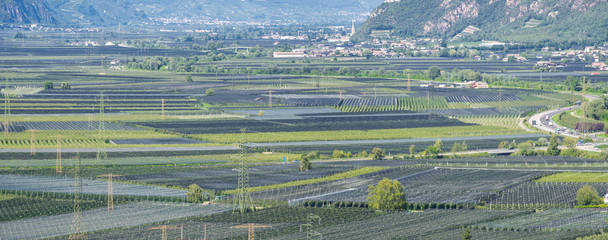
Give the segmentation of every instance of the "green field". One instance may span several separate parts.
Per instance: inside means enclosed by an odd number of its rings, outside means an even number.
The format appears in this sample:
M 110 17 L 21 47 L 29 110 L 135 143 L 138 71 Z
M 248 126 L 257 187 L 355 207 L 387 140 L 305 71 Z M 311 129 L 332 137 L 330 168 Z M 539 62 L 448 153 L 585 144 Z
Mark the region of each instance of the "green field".
M 358 130 L 336 131 L 328 131 L 290 132 L 252 133 L 247 133 L 243 136 L 250 142 L 285 142 L 308 141 L 327 141 L 350 140 L 370 140 L 393 139 L 427 138 L 446 137 L 478 136 L 523 134 L 526 131 L 499 127 L 491 128 L 483 126 L 465 126 L 461 127 L 446 127 L 424 128 L 388 129 Z M 220 143 L 237 143 L 243 134 L 194 134 L 190 136 L 206 141 Z
M 608 173 L 603 173 L 571 172 L 566 172 L 562 173 L 559 173 L 543 177 L 534 181 L 538 182 L 608 182 Z

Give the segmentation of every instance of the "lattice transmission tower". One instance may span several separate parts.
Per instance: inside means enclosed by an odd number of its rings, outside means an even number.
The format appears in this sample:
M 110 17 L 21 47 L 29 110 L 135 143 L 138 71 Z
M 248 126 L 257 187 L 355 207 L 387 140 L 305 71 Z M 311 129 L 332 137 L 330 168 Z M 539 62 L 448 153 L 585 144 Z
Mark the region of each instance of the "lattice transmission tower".
M 99 123 L 98 128 L 99 126 L 98 141 L 98 149 L 96 159 L 98 160 L 103 159 L 101 158 L 107 159 L 107 155 L 105 141 L 105 112 L 104 95 L 102 90 L 100 93 L 100 97 L 99 118 Z
M 321 223 L 321 218 L 317 215 L 312 214 L 308 214 L 307 219 L 307 223 L 302 225 L 302 226 L 306 228 L 306 234 L 307 238 L 305 239 L 309 240 L 322 239 L 322 234 L 319 234 L 321 233 L 315 231 L 315 226 L 316 224 L 320 225 Z M 319 223 L 314 223 L 317 222 Z
M 124 175 L 120 175 L 112 174 L 111 173 L 109 174 L 100 175 L 97 177 L 108 177 L 108 193 L 107 198 L 108 210 L 110 211 L 114 210 L 114 206 L 113 189 L 113 178 L 122 176 Z
M 80 170 L 81 160 L 78 154 L 76 157 L 76 165 L 74 169 L 75 178 L 74 191 L 74 212 L 69 238 L 70 240 L 75 239 L 87 239 L 86 233 L 86 229 L 84 224 L 83 219 L 81 208 L 81 203 L 82 183 L 80 177 Z
M 240 156 L 237 161 L 238 167 L 238 175 L 237 202 L 236 206 L 241 213 L 244 213 L 249 210 L 255 210 L 253 202 L 249 188 L 249 168 L 246 161 L 247 155 L 247 150 L 245 137 L 246 129 L 241 129 L 240 149 Z

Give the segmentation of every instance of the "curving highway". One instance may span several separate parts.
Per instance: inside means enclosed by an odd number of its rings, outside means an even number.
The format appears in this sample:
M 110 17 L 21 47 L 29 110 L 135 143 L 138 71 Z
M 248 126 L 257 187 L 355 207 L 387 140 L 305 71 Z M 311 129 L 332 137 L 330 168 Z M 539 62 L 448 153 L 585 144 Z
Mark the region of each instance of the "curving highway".
M 553 110 L 546 111 L 534 115 L 529 118 L 528 123 L 532 126 L 542 131 L 548 132 L 556 134 L 567 137 L 571 137 L 575 138 L 584 137 L 585 134 L 577 132 L 559 125 L 553 121 L 553 117 L 564 112 L 580 108 L 580 106 L 573 106 L 571 107 L 560 108 Z M 587 134 L 595 143 L 591 144 L 581 145 L 577 146 L 577 148 L 582 150 L 599 152 L 600 150 L 596 148 L 599 145 L 604 145 L 608 144 L 608 143 L 597 143 L 600 139 L 593 134 Z M 586 98 L 590 101 L 600 98 L 598 96 L 586 94 L 588 95 L 581 95 Z

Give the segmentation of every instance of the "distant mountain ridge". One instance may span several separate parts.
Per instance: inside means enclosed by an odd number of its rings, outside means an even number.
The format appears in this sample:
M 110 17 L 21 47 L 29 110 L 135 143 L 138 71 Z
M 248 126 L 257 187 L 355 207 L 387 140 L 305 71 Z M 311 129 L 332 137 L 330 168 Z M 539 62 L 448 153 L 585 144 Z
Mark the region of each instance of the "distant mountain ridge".
M 75 26 L 101 26 L 136 23 L 150 23 L 154 20 L 165 18 L 181 19 L 190 18 L 213 20 L 269 22 L 282 22 L 292 24 L 341 24 L 348 23 L 353 20 L 364 21 L 373 9 L 384 0 L 334 0 L 330 1 L 322 0 L 177 0 L 170 1 L 160 0 L 0 0 L 0 9 L 6 9 L 0 16 L 1 21 L 5 23 L 34 23 L 57 24 Z M 38 6 L 36 9 L 30 6 Z
M 383 3 L 374 10 L 367 21 L 359 28 L 356 38 L 365 39 L 373 38 L 372 33 L 380 31 L 390 31 L 390 35 L 402 37 L 431 36 L 454 37 L 460 34 L 464 36 L 471 35 L 471 30 L 479 29 L 479 31 L 473 31 L 472 35 L 477 35 L 476 39 L 521 41 L 526 40 L 544 41 L 553 39 L 608 40 L 608 0 L 402 0 Z M 468 31 L 462 32 L 469 27 Z
M 41 0 L 2 0 L 0 3 L 0 22 L 9 23 L 25 23 L 23 24 L 40 23 L 54 24 L 57 22 L 51 9 L 50 10 L 45 1 Z

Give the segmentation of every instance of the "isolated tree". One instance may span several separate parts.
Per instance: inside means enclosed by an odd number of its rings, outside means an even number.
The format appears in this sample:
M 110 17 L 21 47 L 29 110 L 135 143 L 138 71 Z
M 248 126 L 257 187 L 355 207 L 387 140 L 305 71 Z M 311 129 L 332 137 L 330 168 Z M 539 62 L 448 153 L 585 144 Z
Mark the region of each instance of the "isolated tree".
M 472 238 L 472 236 L 470 232 L 470 228 L 468 225 L 465 229 L 463 236 L 462 234 L 462 239 L 465 240 L 471 240 Z
M 368 189 L 369 193 L 367 200 L 368 204 L 372 209 L 381 210 L 398 210 L 407 208 L 407 203 L 404 191 L 404 187 L 396 180 L 391 181 L 390 179 L 384 178 L 379 182 L 377 186 L 370 185 Z
M 185 78 L 185 81 L 188 82 L 193 82 L 193 79 L 191 75 L 187 75 Z
M 506 141 L 501 141 L 498 146 L 499 149 L 503 149 L 508 148 L 509 143 Z
M 317 159 L 319 158 L 319 154 L 317 151 L 313 151 L 306 154 L 302 154 L 301 158 L 300 167 L 300 171 L 306 171 L 311 169 L 312 167 L 312 161 L 313 159 Z
M 428 77 L 433 80 L 441 76 L 441 69 L 437 66 L 431 66 L 427 71 L 427 77 Z
M 443 147 L 442 141 L 443 140 L 440 139 L 436 140 L 436 141 L 433 146 L 434 147 L 437 149 L 438 153 L 442 152 L 442 145 Z
M 54 88 L 53 83 L 52 81 L 46 81 L 42 84 L 44 85 L 44 89 L 52 89 Z
M 566 147 L 570 149 L 574 149 L 576 148 L 577 140 L 577 139 L 570 137 L 566 137 L 568 138 L 565 138 L 563 142 Z
M 312 165 L 311 159 L 307 157 L 305 159 L 304 156 L 301 160 L 300 165 L 300 171 L 307 171 L 311 169 Z
M 338 158 L 342 158 L 346 157 L 346 155 L 344 151 L 335 149 L 332 154 L 332 158 L 336 159 Z
M 454 142 L 454 144 L 451 150 L 454 153 L 463 151 L 462 150 L 462 148 L 460 143 L 458 142 Z
M 466 141 L 463 141 L 461 144 L 461 150 L 463 151 L 467 151 L 468 149 L 468 144 L 467 146 Z
M 603 204 L 603 198 L 599 196 L 597 191 L 593 186 L 589 185 L 584 185 L 586 186 L 582 186 L 577 192 L 577 196 L 576 199 L 579 206 L 594 205 Z
M 382 148 L 374 147 L 376 148 L 373 148 L 371 153 L 372 157 L 372 160 L 380 160 L 384 158 L 385 152 Z
M 557 137 L 556 135 L 552 135 L 552 136 L 549 141 L 549 145 L 547 149 L 546 154 L 549 156 L 556 156 L 560 154 L 560 149 L 559 151 Z
M 206 96 L 211 96 L 215 94 L 215 91 L 211 88 L 209 89 L 207 89 L 206 92 Z
M 203 189 L 199 186 L 196 184 L 192 184 L 188 186 L 187 199 L 189 202 L 198 203 L 204 202 L 203 201 Z
M 410 157 L 410 158 L 414 158 L 415 156 L 415 152 L 416 154 L 415 150 L 415 148 L 416 150 L 415 145 L 411 145 L 409 149 Z

